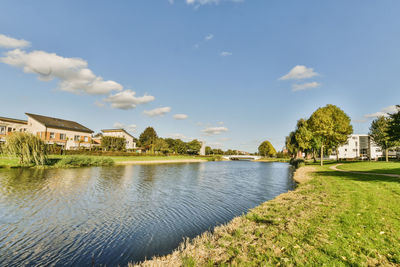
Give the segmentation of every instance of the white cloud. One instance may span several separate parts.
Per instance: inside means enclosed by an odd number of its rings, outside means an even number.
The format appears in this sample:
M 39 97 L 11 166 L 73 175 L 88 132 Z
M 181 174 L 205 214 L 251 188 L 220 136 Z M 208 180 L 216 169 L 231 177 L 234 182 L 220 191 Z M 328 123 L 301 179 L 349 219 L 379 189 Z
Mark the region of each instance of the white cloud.
M 225 124 L 224 123 L 223 121 L 220 121 L 216 124 L 221 125 Z
M 117 122 L 115 123 L 114 123 L 113 127 L 117 129 L 124 129 L 128 131 L 135 132 L 136 132 L 137 126 L 138 125 L 132 124 L 129 125 L 118 122 Z
M 245 0 L 186 0 L 186 3 L 190 5 L 196 4 L 197 5 L 215 4 L 219 4 L 219 3 L 224 1 L 227 2 L 242 2 Z
M 205 37 L 205 41 L 208 41 L 213 39 L 214 37 L 214 35 L 212 34 L 210 34 Z
M 21 48 L 30 46 L 30 42 L 27 41 L 22 39 L 17 40 L 19 39 L 12 38 L 2 34 L 0 34 L 0 47 L 7 48 Z
M 396 106 L 394 105 L 383 108 L 381 111 L 379 111 L 371 114 L 367 114 L 363 116 L 366 118 L 373 118 L 383 116 L 388 117 L 390 113 L 394 113 L 398 112 L 398 110 Z
M 300 91 L 313 88 L 319 87 L 321 85 L 320 83 L 313 81 L 315 82 L 311 82 L 302 84 L 294 84 L 293 87 L 292 91 Z
M 136 92 L 135 92 L 131 90 L 125 90 L 121 92 L 119 92 L 104 99 L 105 102 L 109 102 L 113 108 L 124 109 L 124 110 L 137 108 L 136 107 L 137 105 L 144 104 L 155 100 L 154 96 L 149 95 L 145 95 L 141 97 L 136 97 Z
M 231 56 L 232 54 L 233 53 L 226 51 L 224 51 L 220 53 L 220 56 L 226 57 L 227 56 Z
M 172 117 L 174 117 L 174 119 L 179 120 L 184 120 L 188 118 L 188 115 L 184 114 L 176 114 Z
M 160 107 L 162 108 L 158 108 L 151 110 L 145 110 L 144 113 L 146 115 L 152 117 L 165 115 L 167 113 L 171 111 L 171 108 L 169 107 Z
M 38 75 L 39 80 L 48 81 L 55 79 L 59 79 L 59 89 L 65 91 L 75 93 L 79 93 L 83 92 L 91 95 L 106 94 L 115 91 L 121 91 L 124 87 L 117 82 L 109 80 L 105 82 L 102 77 L 95 75 L 91 70 L 87 68 L 88 64 L 85 60 L 78 58 L 67 58 L 59 56 L 54 53 L 48 53 L 44 51 L 34 51 L 28 53 L 19 49 L 6 52 L 5 57 L 0 57 L 0 62 L 13 66 L 22 68 L 25 73 L 34 73 Z
M 300 79 L 312 78 L 313 77 L 318 75 L 318 73 L 314 72 L 314 69 L 312 68 L 307 68 L 306 66 L 302 65 L 298 65 L 291 69 L 289 73 L 281 77 L 280 80 Z
M 202 132 L 207 135 L 217 135 L 228 131 L 228 128 L 224 127 L 210 127 L 203 129 Z

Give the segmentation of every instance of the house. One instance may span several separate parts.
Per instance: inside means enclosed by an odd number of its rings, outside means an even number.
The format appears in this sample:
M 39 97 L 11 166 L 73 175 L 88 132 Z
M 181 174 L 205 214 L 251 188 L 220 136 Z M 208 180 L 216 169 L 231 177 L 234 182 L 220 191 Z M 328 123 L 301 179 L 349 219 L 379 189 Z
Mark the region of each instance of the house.
M 127 150 L 131 150 L 136 149 L 136 139 L 124 129 L 104 129 L 106 130 L 102 130 L 103 136 L 107 136 L 124 138 L 126 141 L 126 148 Z
M 68 150 L 73 149 L 77 149 L 81 147 L 90 148 L 91 146 L 91 135 L 93 131 L 86 127 L 76 122 L 62 119 L 33 114 L 29 113 L 24 113 L 28 116 L 27 127 L 27 131 L 39 137 L 43 140 L 48 144 L 54 144 L 59 145 Z
M 381 148 L 375 144 L 370 136 L 366 134 L 354 134 L 350 135 L 346 144 L 338 148 L 338 155 L 339 159 L 377 159 L 383 156 L 383 153 Z M 331 156 L 333 158 L 337 158 L 334 151 Z
M 12 119 L 13 118 L 0 117 L 0 142 L 5 142 L 5 140 L 6 136 L 11 134 L 13 132 L 26 132 L 27 130 L 27 122 L 26 120 Z

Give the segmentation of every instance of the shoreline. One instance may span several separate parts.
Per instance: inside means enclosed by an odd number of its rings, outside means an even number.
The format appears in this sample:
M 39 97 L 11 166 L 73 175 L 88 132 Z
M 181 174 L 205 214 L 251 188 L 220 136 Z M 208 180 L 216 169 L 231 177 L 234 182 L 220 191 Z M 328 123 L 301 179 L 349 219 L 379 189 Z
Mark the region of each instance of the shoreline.
M 186 259 L 196 256 L 202 258 L 206 256 L 203 251 L 198 252 L 196 251 L 202 243 L 207 243 L 211 240 L 214 241 L 225 235 L 230 235 L 234 234 L 238 231 L 239 225 L 243 224 L 243 220 L 247 220 L 253 212 L 264 208 L 264 206 L 269 205 L 275 202 L 284 202 L 288 197 L 292 197 L 298 191 L 299 187 L 297 186 L 292 190 L 281 194 L 270 200 L 266 201 L 251 209 L 244 215 L 235 217 L 231 221 L 216 227 L 212 231 L 207 231 L 191 239 L 186 238 L 177 248 L 167 255 L 161 256 L 154 256 L 152 259 L 134 263 L 128 263 L 129 267 L 171 266 L 186 266 L 187 264 Z M 312 175 L 316 170 L 316 168 L 312 166 L 305 166 L 294 170 L 293 179 L 298 185 L 304 184 L 313 179 Z
M 132 165 L 151 164 L 164 164 L 183 163 L 197 163 L 208 162 L 208 160 L 202 159 L 178 159 L 174 160 L 147 160 L 139 161 L 135 160 L 129 161 L 125 161 L 115 162 L 115 165 Z

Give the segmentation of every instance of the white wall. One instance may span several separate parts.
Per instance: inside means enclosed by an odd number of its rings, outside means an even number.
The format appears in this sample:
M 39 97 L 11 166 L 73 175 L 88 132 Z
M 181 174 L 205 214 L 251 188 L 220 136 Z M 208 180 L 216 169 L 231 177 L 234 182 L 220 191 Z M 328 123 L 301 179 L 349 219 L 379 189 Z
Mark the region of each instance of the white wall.
M 136 147 L 136 142 L 134 142 L 134 138 L 131 136 L 127 134 L 123 131 L 110 131 L 112 132 L 105 131 L 107 132 L 103 132 L 103 136 L 107 136 L 116 137 L 125 138 L 126 142 L 126 149 L 135 149 Z

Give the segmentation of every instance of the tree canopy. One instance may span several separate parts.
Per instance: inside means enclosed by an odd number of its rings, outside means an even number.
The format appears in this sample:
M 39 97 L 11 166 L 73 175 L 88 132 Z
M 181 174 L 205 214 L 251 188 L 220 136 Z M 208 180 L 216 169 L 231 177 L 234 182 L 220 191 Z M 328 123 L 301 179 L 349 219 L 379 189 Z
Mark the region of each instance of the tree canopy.
M 156 141 L 158 138 L 158 136 L 155 130 L 151 127 L 147 127 L 139 137 L 139 141 L 140 145 L 144 147 L 147 150 L 151 150 L 151 152 L 154 152 L 154 145 Z
M 267 156 L 271 157 L 276 155 L 276 151 L 272 144 L 267 140 L 266 140 L 259 145 L 258 149 L 259 155 L 266 157 Z
M 396 108 L 397 108 L 397 112 L 392 114 L 390 114 L 390 120 L 389 124 L 388 129 L 387 131 L 391 141 L 400 142 L 400 105 L 397 105 Z
M 383 149 L 385 150 L 386 161 L 388 161 L 388 149 L 395 146 L 397 142 L 391 140 L 389 133 L 389 127 L 391 119 L 383 116 L 381 116 L 374 120 L 373 120 L 371 124 L 369 133 L 375 143 Z

